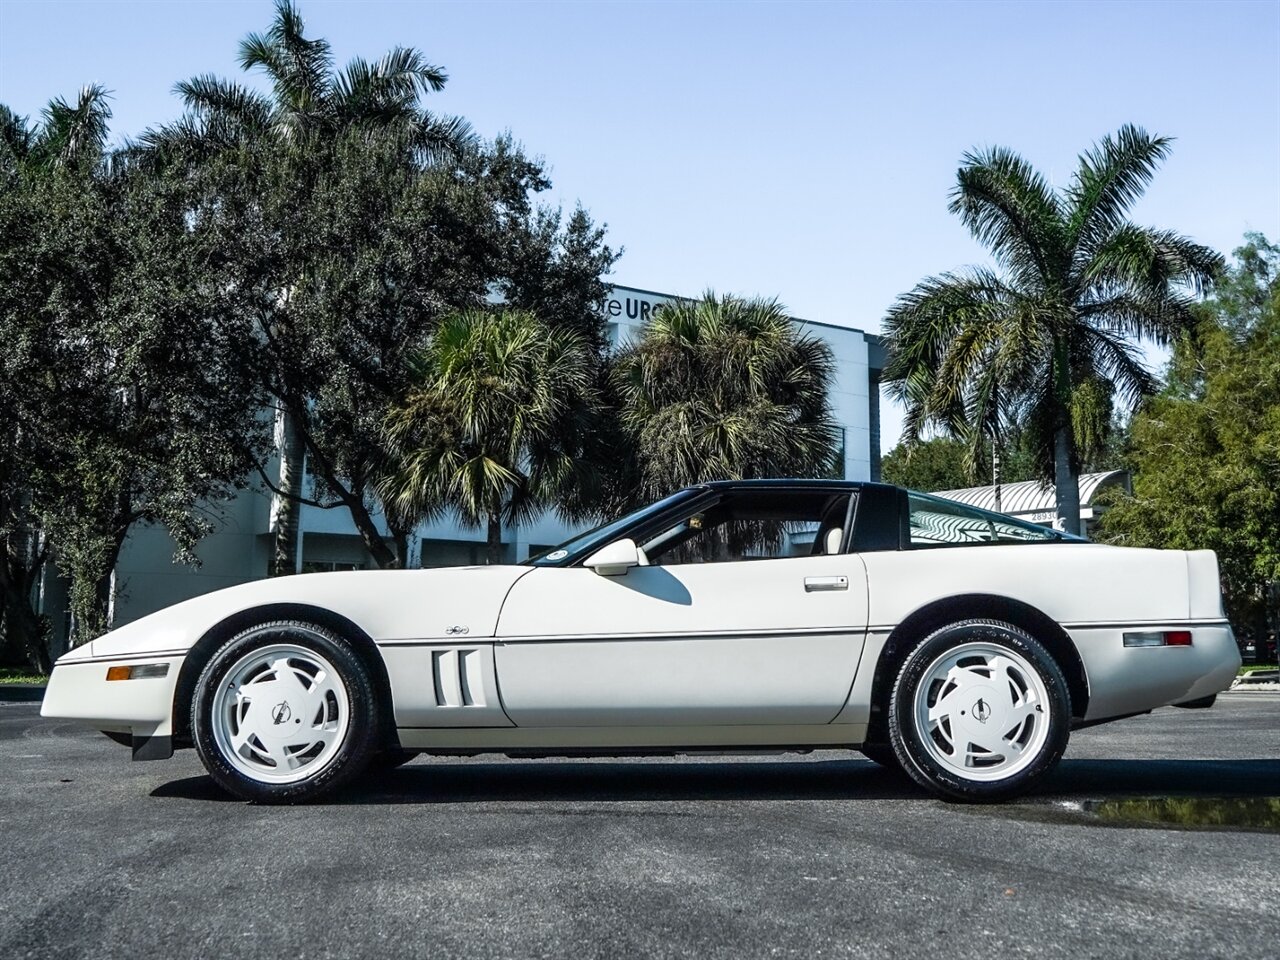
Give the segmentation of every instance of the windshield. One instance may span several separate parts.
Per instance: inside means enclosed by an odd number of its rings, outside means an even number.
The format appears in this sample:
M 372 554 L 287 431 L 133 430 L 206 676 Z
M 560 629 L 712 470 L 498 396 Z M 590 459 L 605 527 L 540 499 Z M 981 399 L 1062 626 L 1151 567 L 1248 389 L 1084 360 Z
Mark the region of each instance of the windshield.
M 615 520 L 608 521 L 559 545 L 530 558 L 525 563 L 535 565 L 560 566 L 574 561 L 578 556 L 599 548 L 618 538 L 622 533 L 645 520 L 701 493 L 697 488 L 687 488 Z

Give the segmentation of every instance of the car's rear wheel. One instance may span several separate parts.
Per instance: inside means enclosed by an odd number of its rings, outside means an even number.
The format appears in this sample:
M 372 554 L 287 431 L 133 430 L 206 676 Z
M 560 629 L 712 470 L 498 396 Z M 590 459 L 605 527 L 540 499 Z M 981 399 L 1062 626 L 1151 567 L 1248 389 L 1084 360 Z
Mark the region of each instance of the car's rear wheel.
M 350 780 L 366 767 L 380 745 L 377 691 L 361 660 L 345 639 L 324 627 L 295 621 L 278 621 L 253 627 L 235 636 L 214 654 L 201 674 L 195 692 L 192 721 L 193 738 L 200 757 L 211 777 L 227 791 L 255 802 L 284 803 L 307 801 Z
M 1066 748 L 1070 730 L 1070 698 L 1061 670 L 1044 646 L 1020 628 L 1000 621 L 970 620 L 943 627 L 923 640 L 905 659 L 894 685 L 889 712 L 890 740 L 902 768 L 918 783 L 946 799 L 981 802 L 1002 799 L 1026 791 L 1055 767 Z

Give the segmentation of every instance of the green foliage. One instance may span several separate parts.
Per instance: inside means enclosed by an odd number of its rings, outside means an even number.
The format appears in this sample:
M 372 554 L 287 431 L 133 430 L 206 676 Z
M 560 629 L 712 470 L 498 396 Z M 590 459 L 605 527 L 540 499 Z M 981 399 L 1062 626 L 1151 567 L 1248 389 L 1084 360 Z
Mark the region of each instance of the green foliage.
M 969 444 L 951 437 L 934 437 L 910 445 L 901 443 L 884 456 L 882 463 L 882 476 L 885 482 L 925 492 L 959 489 L 983 483 L 985 479 L 969 468 Z
M 967 154 L 949 208 L 994 255 L 998 270 L 983 268 L 929 278 L 898 299 L 884 322 L 891 355 L 883 379 L 906 408 L 905 438 L 912 443 L 931 425 L 969 443 L 971 469 L 977 464 L 983 443 L 1019 425 L 1025 429 L 1038 475 L 1058 487 L 1058 513 L 1069 532 L 1079 526 L 1077 480 L 1082 461 L 1102 456 L 1117 406 L 1130 407 L 1157 385 L 1142 364 L 1134 341 L 1145 337 L 1167 345 L 1193 327 L 1195 299 L 1222 267 L 1221 256 L 1171 232 L 1136 226 L 1125 216 L 1169 151 L 1172 142 L 1128 125 L 1084 153 L 1068 187 L 1057 192 L 1023 159 L 1003 147 Z
M 452 509 L 465 525 L 489 527 L 489 563 L 501 562 L 498 521 L 517 522 L 531 520 L 549 506 L 564 508 L 575 474 L 588 467 L 580 455 L 581 440 L 600 404 L 595 390 L 596 360 L 586 339 L 574 331 L 545 322 L 532 313 L 510 310 L 494 313 L 474 309 L 446 318 L 412 362 L 412 385 L 403 403 L 392 409 L 385 422 L 391 464 L 378 490 L 390 509 L 402 516 L 437 518 Z
M 60 569 L 70 576 L 75 640 L 81 643 L 105 629 L 108 604 L 107 582 L 124 538 L 136 522 L 161 523 L 177 541 L 180 560 L 194 561 L 192 550 L 208 524 L 195 513 L 195 504 L 225 496 L 243 481 L 266 440 L 256 418 L 260 401 L 235 351 L 251 331 L 237 292 L 214 270 L 220 238 L 190 216 L 190 182 L 115 162 L 101 151 L 109 113 L 96 93 L 74 108 L 55 100 L 25 157 L 14 151 L 0 200 L 0 222 L 11 241 L 0 255 L 0 335 L 8 345 L 0 388 L 6 401 L 9 460 L 5 474 L 6 531 L 10 548 L 24 539 L 54 550 Z M 12 561 L 6 580 L 18 581 Z M 23 615 L 10 609 L 11 624 Z
M 1268 608 L 1269 584 L 1280 579 L 1280 250 L 1260 236 L 1251 234 L 1214 298 L 1203 308 L 1198 330 L 1178 343 L 1168 370 L 1168 385 L 1133 418 L 1129 457 L 1135 470 L 1133 497 L 1120 499 L 1101 520 L 1102 536 L 1114 543 L 1186 549 L 1214 549 L 1219 557 L 1228 612 L 1236 624 L 1262 633 L 1268 617 L 1274 624 L 1280 611 Z
M 0 685 L 8 684 L 25 685 L 42 685 L 47 683 L 48 677 L 47 673 L 33 671 L 25 669 L 0 668 Z
M 992 442 L 984 438 L 975 452 L 971 441 L 948 436 L 937 436 L 911 443 L 900 443 L 883 457 L 881 474 L 886 482 L 925 492 L 994 484 L 994 468 Z M 1001 436 L 1000 481 L 1007 484 L 1037 479 L 1038 473 L 1028 434 L 1014 425 L 1010 432 Z M 1127 426 L 1115 422 L 1109 429 L 1105 448 L 1092 460 L 1084 465 L 1082 473 L 1120 468 L 1119 451 L 1123 438 L 1127 436 Z
M 256 292 L 258 333 L 246 343 L 246 361 L 280 412 L 286 451 L 278 484 L 264 469 L 260 475 L 287 506 L 276 551 L 284 570 L 292 571 L 297 502 L 347 509 L 375 563 L 401 566 L 410 516 L 387 510 L 398 551 L 385 544 L 372 508 L 375 487 L 387 467 L 383 418 L 412 388 L 410 359 L 426 346 L 442 315 L 480 308 L 497 292 L 513 307 L 536 310 L 546 322 L 578 332 L 596 346 L 603 340 L 596 306 L 605 293 L 601 277 L 616 259 L 587 213 L 578 209 L 565 224 L 559 210 L 537 209 L 530 198 L 550 185 L 540 164 L 527 158 L 508 137 L 481 145 L 461 120 L 436 116 L 424 108 L 423 97 L 443 87 L 446 74 L 412 50 L 397 47 L 373 64 L 356 59 L 343 71 L 335 70 L 327 41 L 307 38 L 295 6 L 281 0 L 269 31 L 246 38 L 241 49 L 241 66 L 264 71 L 273 86 L 270 98 L 215 78 L 196 78 L 178 87 L 189 107 L 186 118 L 145 134 L 136 153 L 152 166 L 175 167 L 216 184 L 207 213 L 221 222 L 237 287 Z M 315 489 L 304 493 L 294 451 L 305 454 Z
M 645 326 L 638 340 L 619 354 L 612 379 L 620 402 L 622 426 L 633 449 L 638 474 L 633 493 L 638 499 L 654 499 L 682 487 L 713 479 L 826 476 L 832 467 L 837 445 L 836 426 L 828 411 L 827 396 L 834 365 L 828 348 L 820 341 L 798 332 L 778 302 L 707 294 L 699 300 L 665 305 Z

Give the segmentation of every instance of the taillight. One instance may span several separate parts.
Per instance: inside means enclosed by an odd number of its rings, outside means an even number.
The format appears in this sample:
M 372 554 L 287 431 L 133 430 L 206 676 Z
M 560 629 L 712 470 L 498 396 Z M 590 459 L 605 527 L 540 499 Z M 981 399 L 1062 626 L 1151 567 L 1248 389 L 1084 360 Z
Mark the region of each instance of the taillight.
M 1192 632 L 1188 630 L 1178 631 L 1159 631 L 1127 632 L 1123 633 L 1123 644 L 1127 647 L 1192 646 Z

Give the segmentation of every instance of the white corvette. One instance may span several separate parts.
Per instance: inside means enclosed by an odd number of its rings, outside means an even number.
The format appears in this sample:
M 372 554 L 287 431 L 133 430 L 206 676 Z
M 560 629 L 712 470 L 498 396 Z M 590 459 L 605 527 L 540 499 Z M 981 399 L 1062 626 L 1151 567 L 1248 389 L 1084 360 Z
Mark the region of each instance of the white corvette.
M 166 759 L 176 746 L 194 745 L 213 779 L 235 795 L 263 802 L 297 802 L 418 753 L 564 755 L 849 748 L 903 771 L 941 797 L 992 800 L 1026 790 L 1059 762 L 1073 728 L 1172 706 L 1208 706 L 1235 676 L 1241 660 L 1222 606 L 1214 553 L 1127 549 L 1091 544 L 1006 517 L 881 484 L 829 481 L 715 482 L 692 487 L 519 565 L 307 575 L 248 583 L 178 604 L 79 647 L 57 661 L 43 704 L 43 716 L 82 720 L 132 746 L 134 759 Z

